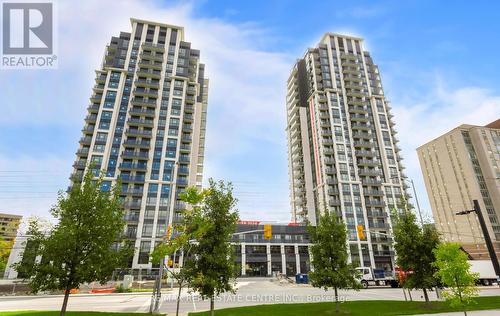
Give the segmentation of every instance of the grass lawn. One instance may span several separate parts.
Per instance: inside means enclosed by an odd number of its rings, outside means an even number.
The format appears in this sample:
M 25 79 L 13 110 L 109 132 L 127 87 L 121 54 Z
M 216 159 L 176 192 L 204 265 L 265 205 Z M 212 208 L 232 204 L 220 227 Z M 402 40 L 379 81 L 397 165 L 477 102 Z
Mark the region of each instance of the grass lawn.
M 295 304 L 263 305 L 246 307 L 222 309 L 216 311 L 216 316 L 240 316 L 244 315 L 259 316 L 279 316 L 330 315 L 368 315 L 372 316 L 379 315 L 409 315 L 429 313 L 451 312 L 460 310 L 450 308 L 448 302 L 433 302 L 428 306 L 423 302 L 388 301 L 375 300 L 369 301 L 351 301 L 340 304 L 340 314 L 335 314 L 335 303 L 329 302 L 317 303 Z M 470 305 L 469 310 L 477 310 L 500 309 L 500 296 L 494 297 L 480 297 L 476 298 L 477 304 Z M 209 315 L 209 311 L 199 313 L 190 313 L 189 316 L 195 316 Z
M 67 311 L 66 314 L 68 316 L 131 316 L 129 315 L 136 316 L 152 316 L 148 313 L 116 313 L 94 312 L 85 312 Z M 16 311 L 14 312 L 0 312 L 0 316 L 19 316 L 17 315 L 24 316 L 58 316 L 60 311 Z

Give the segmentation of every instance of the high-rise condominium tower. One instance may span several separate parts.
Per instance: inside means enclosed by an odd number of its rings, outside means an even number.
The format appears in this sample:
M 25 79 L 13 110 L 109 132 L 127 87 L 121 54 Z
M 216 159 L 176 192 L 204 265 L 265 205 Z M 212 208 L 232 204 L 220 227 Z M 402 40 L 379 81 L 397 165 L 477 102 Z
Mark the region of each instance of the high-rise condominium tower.
M 184 41 L 184 31 L 182 27 L 131 18 L 132 33 L 121 33 L 119 37 L 112 37 L 105 53 L 102 68 L 98 70 L 79 147 L 72 177 L 72 181 L 80 181 L 90 162 L 94 165 L 96 174 L 102 169 L 105 174 L 104 190 L 120 179 L 122 184 L 122 195 L 126 211 L 126 235 L 135 242 L 136 251 L 132 263 L 132 268 L 150 268 L 149 255 L 157 242 L 166 234 L 167 227 L 180 218 L 178 212 L 185 207 L 179 200 L 179 194 L 188 186 L 201 185 L 203 168 L 208 86 L 208 81 L 204 76 L 204 65 L 200 63 L 200 51 L 191 48 L 191 43 Z
M 402 207 L 399 202 L 405 192 L 403 169 L 389 104 L 384 95 L 378 68 L 363 47 L 363 39 L 339 34 L 326 33 L 315 48 L 309 48 L 303 57 L 296 62 L 289 77 L 287 85 L 287 126 L 292 217 L 296 221 L 309 221 L 316 225 L 320 213 L 333 212 L 342 217 L 348 228 L 350 257 L 353 263 L 360 266 L 369 266 L 391 270 L 394 266 L 394 254 L 391 244 L 392 236 L 391 209 Z M 360 240 L 356 232 L 356 225 L 363 225 L 367 239 Z
M 431 141 L 421 146 L 417 150 L 437 230 L 441 233 L 444 239 L 448 241 L 459 242 L 473 257 L 480 258 L 488 257 L 482 230 L 475 214 L 457 216 L 455 212 L 473 209 L 473 199 L 478 201 L 490 235 L 500 258 L 500 119 L 486 126 L 461 125 Z

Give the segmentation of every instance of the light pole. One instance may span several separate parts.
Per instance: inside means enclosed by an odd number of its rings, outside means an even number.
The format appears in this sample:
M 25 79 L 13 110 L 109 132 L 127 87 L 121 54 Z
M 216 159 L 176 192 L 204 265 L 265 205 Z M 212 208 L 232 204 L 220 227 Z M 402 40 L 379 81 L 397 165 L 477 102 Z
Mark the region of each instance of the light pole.
M 156 282 L 155 283 L 155 287 L 153 291 L 151 304 L 150 308 L 150 312 L 155 314 L 159 313 L 161 294 L 161 283 L 163 271 L 165 264 L 165 257 L 160 258 L 160 266 Z M 178 166 L 178 161 L 175 161 L 173 166 L 174 166 L 171 181 L 172 185 L 170 189 L 169 194 L 168 202 L 171 207 L 172 204 L 172 199 L 173 185 L 175 181 L 172 181 L 174 179 L 176 179 L 176 170 Z M 168 223 L 167 228 L 168 230 Z
M 467 215 L 470 213 L 476 213 L 478 217 L 485 241 L 496 275 L 498 281 L 500 277 L 500 267 L 490 236 L 486 226 L 486 224 L 482 213 L 480 207 L 478 200 L 473 200 L 474 209 L 457 212 L 456 215 Z
M 421 211 L 418 199 L 417 193 L 415 187 L 414 182 L 412 179 L 408 180 L 404 178 L 402 178 L 403 181 L 407 181 L 411 183 L 413 192 L 414 193 L 417 206 L 417 208 L 421 225 L 422 229 L 424 224 Z M 393 179 L 399 179 L 399 177 L 395 176 L 394 176 L 390 178 Z

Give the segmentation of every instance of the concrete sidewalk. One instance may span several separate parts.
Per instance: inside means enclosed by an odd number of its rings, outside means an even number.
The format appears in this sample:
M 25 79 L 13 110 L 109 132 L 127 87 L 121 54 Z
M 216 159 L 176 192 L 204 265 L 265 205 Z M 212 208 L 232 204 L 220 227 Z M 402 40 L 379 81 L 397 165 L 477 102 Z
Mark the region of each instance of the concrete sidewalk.
M 500 310 L 485 310 L 483 311 L 468 311 L 467 314 L 469 316 L 496 316 L 500 315 Z M 465 314 L 462 312 L 453 312 L 449 313 L 429 314 L 420 314 L 417 316 L 434 316 L 438 315 L 447 316 L 462 316 Z

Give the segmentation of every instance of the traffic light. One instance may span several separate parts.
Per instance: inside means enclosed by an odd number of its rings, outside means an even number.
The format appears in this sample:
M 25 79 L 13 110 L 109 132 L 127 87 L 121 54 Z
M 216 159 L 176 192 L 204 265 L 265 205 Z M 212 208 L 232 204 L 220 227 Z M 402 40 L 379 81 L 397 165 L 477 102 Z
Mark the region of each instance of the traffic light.
M 167 266 L 170 268 L 173 268 L 173 260 L 169 258 L 167 262 Z
M 357 225 L 357 231 L 358 237 L 360 240 L 364 240 L 366 237 L 364 233 L 364 230 L 363 225 Z
M 270 240 L 272 237 L 272 225 L 268 224 L 265 224 L 264 227 L 264 239 L 266 240 Z
M 172 227 L 173 226 L 169 225 L 167 227 L 167 232 L 166 234 L 167 240 L 170 240 L 172 233 Z

